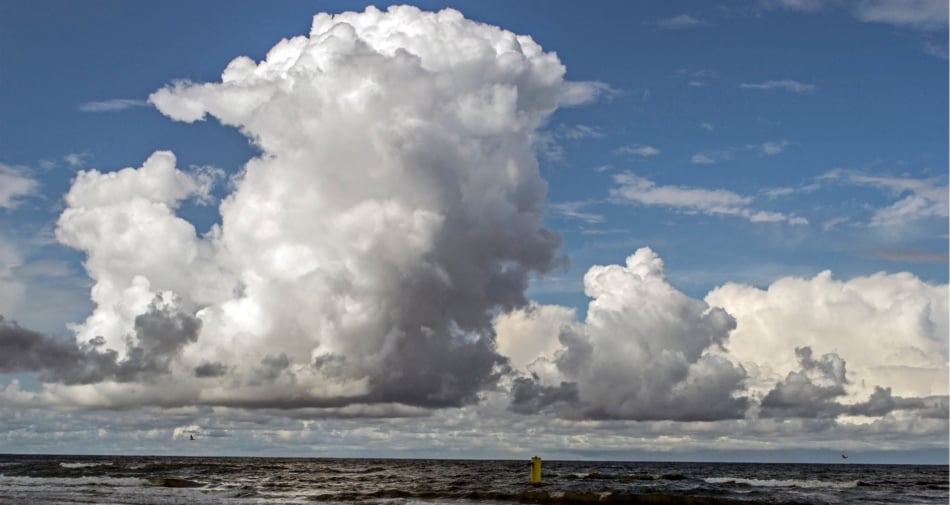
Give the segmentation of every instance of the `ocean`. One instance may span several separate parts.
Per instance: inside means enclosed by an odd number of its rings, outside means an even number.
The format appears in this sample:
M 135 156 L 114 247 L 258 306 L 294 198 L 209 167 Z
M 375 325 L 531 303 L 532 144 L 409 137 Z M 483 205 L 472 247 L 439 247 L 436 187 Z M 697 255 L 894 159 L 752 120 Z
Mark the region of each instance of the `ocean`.
M 207 504 L 391 504 L 481 504 L 504 503 L 576 504 L 608 503 L 651 504 L 938 504 L 948 504 L 948 466 L 833 464 L 771 464 L 543 461 L 541 485 L 532 485 L 529 480 L 530 461 L 264 458 L 0 455 L 0 505 L 106 504 L 110 505 Z

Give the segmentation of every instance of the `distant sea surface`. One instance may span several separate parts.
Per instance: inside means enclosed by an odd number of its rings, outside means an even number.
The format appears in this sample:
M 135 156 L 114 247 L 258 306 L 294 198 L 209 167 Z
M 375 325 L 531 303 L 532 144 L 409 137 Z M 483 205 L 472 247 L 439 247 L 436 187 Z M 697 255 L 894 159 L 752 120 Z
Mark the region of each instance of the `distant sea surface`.
M 0 505 L 107 504 L 113 505 L 204 504 L 353 504 L 469 504 L 514 503 L 564 504 L 622 503 L 637 504 L 948 504 L 948 466 L 877 465 L 843 464 L 838 465 L 543 461 L 541 485 L 529 484 L 529 461 L 323 459 L 0 455 Z

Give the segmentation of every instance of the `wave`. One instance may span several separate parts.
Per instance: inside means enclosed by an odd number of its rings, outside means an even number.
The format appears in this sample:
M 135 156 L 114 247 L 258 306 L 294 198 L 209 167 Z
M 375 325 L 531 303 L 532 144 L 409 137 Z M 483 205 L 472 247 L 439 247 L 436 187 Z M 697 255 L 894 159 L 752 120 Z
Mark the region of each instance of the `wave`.
M 25 487 L 36 487 L 40 486 L 53 487 L 98 486 L 119 487 L 140 486 L 149 485 L 149 481 L 145 479 L 130 477 L 82 476 L 83 477 L 39 477 L 17 476 L 7 476 L 0 474 L 0 487 L 12 487 L 16 486 Z
M 675 474 L 641 473 L 623 474 L 592 472 L 588 473 L 581 472 L 581 473 L 568 474 L 560 477 L 569 480 L 608 480 L 631 481 L 646 481 L 669 480 L 684 480 L 689 478 L 684 475 Z
M 111 462 L 60 462 L 59 466 L 63 468 L 72 469 L 87 468 L 101 466 L 111 466 L 114 464 Z
M 473 491 L 461 493 L 417 492 L 401 489 L 385 489 L 367 493 L 350 492 L 317 494 L 310 497 L 310 501 L 341 503 L 354 502 L 397 501 L 402 500 L 427 502 L 431 500 L 438 502 L 445 500 L 464 502 L 507 502 L 549 505 L 586 505 L 597 504 L 604 505 L 627 504 L 671 505 L 762 505 L 773 502 L 731 498 L 694 494 L 664 493 L 639 493 L 604 491 L 585 491 L 563 490 L 554 491 L 540 490 L 531 490 L 511 492 L 500 491 Z M 802 505 L 795 502 L 784 501 L 782 505 Z
M 757 479 L 726 477 L 712 477 L 703 479 L 706 483 L 713 484 L 733 484 L 757 487 L 784 487 L 807 488 L 834 488 L 838 489 L 855 488 L 861 484 L 860 480 L 842 481 L 828 481 L 813 479 Z

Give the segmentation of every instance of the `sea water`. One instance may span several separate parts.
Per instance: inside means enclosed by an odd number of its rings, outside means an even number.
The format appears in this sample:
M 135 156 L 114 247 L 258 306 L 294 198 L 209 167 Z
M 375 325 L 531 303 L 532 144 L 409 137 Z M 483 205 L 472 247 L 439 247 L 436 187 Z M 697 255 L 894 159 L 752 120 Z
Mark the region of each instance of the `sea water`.
M 544 461 L 540 486 L 529 482 L 530 461 L 333 459 L 73 456 L 0 455 L 0 505 L 123 504 L 290 504 L 295 503 L 424 504 L 447 503 L 459 504 L 516 503 L 567 504 L 615 503 L 767 504 L 948 504 L 948 466 L 687 463 L 560 461 Z

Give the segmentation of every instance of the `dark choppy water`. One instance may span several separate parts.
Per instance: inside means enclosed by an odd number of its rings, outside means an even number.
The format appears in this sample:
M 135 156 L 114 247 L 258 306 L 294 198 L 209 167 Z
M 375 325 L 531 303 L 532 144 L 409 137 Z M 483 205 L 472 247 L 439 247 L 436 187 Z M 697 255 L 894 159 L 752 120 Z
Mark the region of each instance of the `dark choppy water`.
M 105 504 L 225 504 L 346 503 L 394 505 L 448 503 L 458 504 L 513 503 L 571 504 L 607 503 L 690 504 L 942 504 L 948 504 L 948 466 L 673 463 L 544 461 L 542 485 L 534 486 L 528 483 L 530 463 L 526 461 L 473 461 L 324 459 L 67 456 L 0 456 L 0 505 Z

